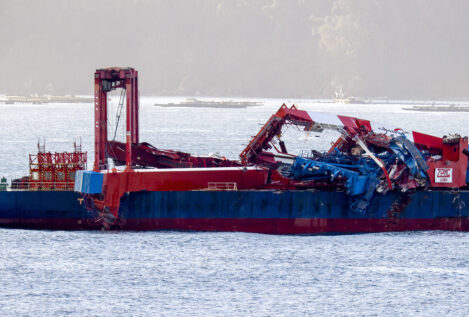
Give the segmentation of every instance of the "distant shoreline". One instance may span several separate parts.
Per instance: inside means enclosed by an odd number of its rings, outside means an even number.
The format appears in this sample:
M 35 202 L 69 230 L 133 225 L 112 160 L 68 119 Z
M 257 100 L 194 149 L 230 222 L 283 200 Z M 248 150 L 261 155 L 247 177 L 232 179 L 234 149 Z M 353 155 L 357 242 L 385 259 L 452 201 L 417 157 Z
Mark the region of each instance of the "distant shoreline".
M 94 103 L 94 97 L 85 97 L 70 95 L 12 95 L 0 96 L 0 102 L 4 102 L 5 104 L 26 103 L 38 104 L 59 103 Z
M 431 106 L 469 106 L 469 99 L 431 100 L 412 100 L 400 99 L 366 98 L 358 97 L 341 100 L 331 98 L 327 99 L 315 98 L 299 98 L 281 97 L 277 98 L 271 97 L 230 97 L 208 96 L 203 96 L 201 101 L 205 105 L 191 104 L 184 104 L 184 101 L 158 102 L 154 103 L 155 106 L 168 107 L 187 107 L 210 108 L 242 108 L 258 106 L 268 100 L 283 100 L 287 103 L 303 103 L 307 102 L 341 104 L 357 105 L 361 104 L 376 105 L 382 105 L 393 104 Z M 65 103 L 94 103 L 94 96 L 78 95 L 0 95 L 0 103 L 9 104 L 25 103 L 34 104 Z M 147 95 L 141 95 L 140 98 L 152 98 L 159 99 L 170 98 L 174 100 L 175 98 L 194 99 L 194 97 L 186 96 L 169 96 Z M 228 102 L 234 103 L 229 106 Z

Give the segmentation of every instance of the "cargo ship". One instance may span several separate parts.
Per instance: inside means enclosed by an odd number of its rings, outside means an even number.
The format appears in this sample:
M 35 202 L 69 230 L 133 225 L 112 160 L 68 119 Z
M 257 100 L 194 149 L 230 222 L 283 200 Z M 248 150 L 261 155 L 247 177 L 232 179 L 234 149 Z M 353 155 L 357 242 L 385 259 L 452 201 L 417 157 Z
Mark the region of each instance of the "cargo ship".
M 13 182 L 11 187 L 0 191 L 0 227 L 75 230 L 137 230 L 237 231 L 276 234 L 330 234 L 417 230 L 446 230 L 469 231 L 468 150 L 468 138 L 457 135 L 438 137 L 397 128 L 359 118 L 308 111 L 283 105 L 266 122 L 241 153 L 238 161 L 220 156 L 198 156 L 179 151 L 159 149 L 139 139 L 138 71 L 131 68 L 106 68 L 95 71 L 95 151 L 92 171 L 86 169 L 86 154 L 78 145 L 73 152 L 51 153 L 39 146 L 37 155 L 30 156 L 30 175 Z M 281 134 L 288 128 L 296 128 L 307 133 L 334 130 L 340 134 L 328 151 L 307 150 L 299 155 L 290 153 Z M 125 109 L 126 141 L 108 140 L 107 93 L 115 89 L 122 89 L 125 93 L 121 107 Z

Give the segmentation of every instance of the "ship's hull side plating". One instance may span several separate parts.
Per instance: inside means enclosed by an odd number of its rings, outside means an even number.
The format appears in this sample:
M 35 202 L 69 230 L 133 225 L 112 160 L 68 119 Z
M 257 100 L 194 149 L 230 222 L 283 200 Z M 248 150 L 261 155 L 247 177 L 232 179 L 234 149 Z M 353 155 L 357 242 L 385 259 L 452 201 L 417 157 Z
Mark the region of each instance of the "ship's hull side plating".
M 469 200 L 469 191 L 454 192 L 442 191 L 391 193 L 373 198 L 366 213 L 350 212 L 347 194 L 340 192 L 310 191 L 144 191 L 125 194 L 121 201 L 119 213 L 119 222 L 114 229 L 130 230 L 237 231 L 276 234 L 301 234 L 356 233 L 416 230 L 438 230 L 469 231 L 469 210 L 466 204 Z M 80 195 L 72 192 L 0 191 L 0 225 L 4 227 L 71 230 L 86 230 L 101 229 L 101 224 L 96 222 L 94 215 L 86 209 Z

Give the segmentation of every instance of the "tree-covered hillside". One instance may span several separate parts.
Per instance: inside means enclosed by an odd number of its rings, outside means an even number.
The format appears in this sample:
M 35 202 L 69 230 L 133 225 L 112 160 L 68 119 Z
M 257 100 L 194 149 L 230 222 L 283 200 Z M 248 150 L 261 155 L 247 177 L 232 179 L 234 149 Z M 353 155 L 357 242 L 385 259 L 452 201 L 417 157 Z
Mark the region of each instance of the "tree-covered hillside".
M 332 97 L 335 90 L 342 88 L 346 94 L 364 96 L 386 96 L 390 98 L 424 98 L 428 99 L 469 97 L 468 23 L 469 1 L 458 0 L 199 0 L 145 1 L 141 0 L 65 1 L 1 0 L 0 5 L 0 93 L 76 93 L 93 94 L 92 74 L 96 68 L 111 66 L 133 66 L 139 70 L 142 93 L 165 95 L 194 95 L 289 97 Z

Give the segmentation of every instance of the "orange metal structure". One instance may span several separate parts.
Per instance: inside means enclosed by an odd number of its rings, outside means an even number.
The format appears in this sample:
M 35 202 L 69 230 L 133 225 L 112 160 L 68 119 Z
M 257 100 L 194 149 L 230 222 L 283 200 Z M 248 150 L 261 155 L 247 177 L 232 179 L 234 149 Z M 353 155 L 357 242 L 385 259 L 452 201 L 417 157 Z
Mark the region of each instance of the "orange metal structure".
M 87 153 L 81 151 L 81 145 L 77 145 L 74 142 L 74 152 L 68 152 L 54 153 L 45 151 L 45 145 L 41 146 L 38 142 L 38 154 L 29 154 L 29 165 L 30 169 L 28 186 L 30 189 L 45 190 L 73 190 L 76 170 L 85 170 L 87 163 Z

